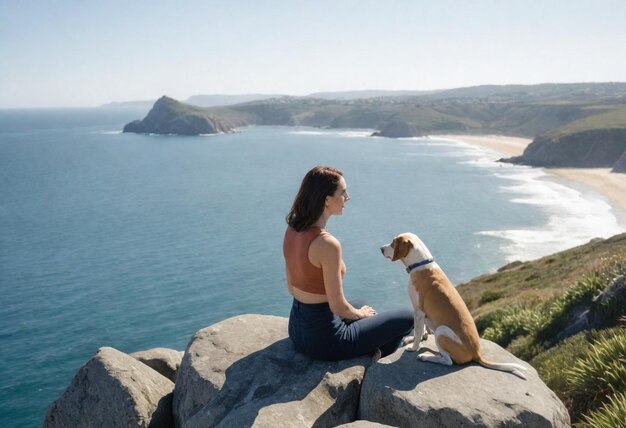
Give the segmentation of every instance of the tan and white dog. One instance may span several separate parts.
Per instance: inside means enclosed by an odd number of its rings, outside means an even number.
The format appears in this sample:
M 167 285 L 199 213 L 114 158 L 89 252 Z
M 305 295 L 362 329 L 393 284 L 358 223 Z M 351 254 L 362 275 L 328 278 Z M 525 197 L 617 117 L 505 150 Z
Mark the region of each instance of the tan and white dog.
M 394 238 L 390 244 L 381 247 L 382 254 L 393 261 L 401 260 L 409 273 L 408 293 L 415 312 L 414 336 L 412 344 L 406 350 L 416 351 L 425 331 L 434 333 L 439 355 L 426 351 L 419 354 L 417 359 L 445 365 L 462 364 L 474 361 L 488 368 L 510 372 L 526 380 L 522 371 L 527 369 L 520 365 L 511 363 L 495 363 L 487 361 L 482 357 L 480 350 L 480 339 L 473 318 L 457 290 L 451 283 L 443 271 L 434 260 L 429 250 L 415 234 L 404 233 Z

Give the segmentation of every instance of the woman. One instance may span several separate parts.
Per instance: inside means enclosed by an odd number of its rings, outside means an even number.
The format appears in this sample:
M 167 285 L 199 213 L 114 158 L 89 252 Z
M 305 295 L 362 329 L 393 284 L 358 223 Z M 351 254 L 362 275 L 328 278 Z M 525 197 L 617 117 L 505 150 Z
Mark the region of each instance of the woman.
M 334 168 L 318 166 L 308 172 L 303 180 L 290 212 L 286 218 L 288 225 L 284 238 L 283 249 L 286 266 L 287 289 L 294 298 L 289 320 L 289 336 L 297 350 L 315 359 L 338 360 L 370 354 L 376 358 L 393 353 L 399 346 L 404 336 L 410 333 L 413 326 L 413 313 L 411 309 L 389 311 L 379 314 L 370 306 L 353 305 L 347 301 L 343 293 L 342 282 L 346 270 L 339 241 L 325 230 L 329 218 L 334 215 L 342 215 L 345 204 L 350 199 L 342 172 Z

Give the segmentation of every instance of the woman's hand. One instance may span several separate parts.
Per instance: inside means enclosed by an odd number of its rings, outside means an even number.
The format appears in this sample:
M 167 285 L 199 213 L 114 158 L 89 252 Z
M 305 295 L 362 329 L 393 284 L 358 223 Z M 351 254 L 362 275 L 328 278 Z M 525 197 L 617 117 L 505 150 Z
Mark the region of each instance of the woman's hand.
M 377 312 L 371 307 L 367 305 L 361 307 L 358 311 L 359 314 L 359 318 L 365 318 L 373 316 L 377 314 Z

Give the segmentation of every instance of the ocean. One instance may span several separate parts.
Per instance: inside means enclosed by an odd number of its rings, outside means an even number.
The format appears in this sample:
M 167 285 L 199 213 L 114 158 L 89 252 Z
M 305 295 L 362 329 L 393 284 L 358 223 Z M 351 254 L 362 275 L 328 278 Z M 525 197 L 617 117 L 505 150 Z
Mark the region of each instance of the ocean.
M 514 260 L 529 260 L 586 242 L 595 237 L 606 237 L 625 231 L 621 213 L 614 210 L 600 194 L 574 187 L 538 169 L 497 163 L 500 154 L 456 141 L 435 138 L 389 139 L 368 137 L 372 130 L 334 130 L 297 127 L 250 127 L 233 134 L 191 137 L 121 134 L 122 125 L 147 113 L 136 109 L 0 110 L 0 314 L 0 426 L 40 426 L 46 410 L 70 382 L 76 371 L 103 345 L 129 353 L 155 347 L 184 348 L 195 331 L 240 313 L 255 313 L 288 316 L 291 300 L 286 290 L 282 248 L 285 218 L 304 174 L 315 165 L 331 165 L 343 170 L 351 197 L 341 217 L 332 217 L 327 228 L 341 241 L 347 269 L 344 288 L 348 298 L 362 297 L 379 311 L 407 304 L 405 271 L 382 257 L 378 248 L 403 231 L 418 233 L 454 283 L 462 283 Z

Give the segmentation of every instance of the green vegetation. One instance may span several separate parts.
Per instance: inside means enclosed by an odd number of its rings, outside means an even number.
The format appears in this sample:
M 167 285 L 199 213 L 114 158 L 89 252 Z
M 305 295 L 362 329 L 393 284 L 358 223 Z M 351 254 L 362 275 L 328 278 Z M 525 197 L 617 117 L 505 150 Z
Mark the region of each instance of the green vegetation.
M 606 129 L 621 129 L 626 128 L 626 109 L 622 106 L 615 107 L 613 106 L 597 106 L 587 109 L 595 114 L 571 122 L 552 131 L 547 135 L 553 138 L 561 138 L 569 134 L 573 134 L 589 130 Z
M 618 289 L 626 277 L 626 233 L 606 240 L 595 240 L 585 245 L 530 262 L 511 264 L 511 268 L 495 274 L 482 276 L 458 287 L 476 318 L 476 324 L 483 338 L 497 342 L 519 357 L 529 361 L 549 387 L 560 397 L 568 409 L 573 422 L 579 422 L 581 426 L 622 426 L 626 409 L 626 311 L 626 295 L 623 291 L 612 294 L 606 293 L 607 288 Z M 594 298 L 604 291 L 602 298 Z
M 608 398 L 607 403 L 605 404 L 599 409 L 592 412 L 587 416 L 585 416 L 585 421 L 575 425 L 579 428 L 617 428 L 626 426 L 626 393 L 620 392 Z

